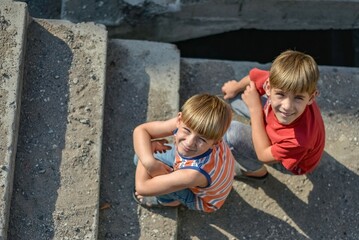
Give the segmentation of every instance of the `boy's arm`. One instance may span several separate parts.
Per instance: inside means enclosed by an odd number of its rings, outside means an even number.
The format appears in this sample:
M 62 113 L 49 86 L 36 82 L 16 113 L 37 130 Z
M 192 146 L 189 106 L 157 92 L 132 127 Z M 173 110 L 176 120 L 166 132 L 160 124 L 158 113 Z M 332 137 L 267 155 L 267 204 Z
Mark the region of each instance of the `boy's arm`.
M 229 99 L 234 97 L 241 92 L 243 92 L 250 81 L 249 75 L 247 75 L 239 81 L 231 80 L 227 82 L 223 85 L 221 90 L 224 95 L 224 99 Z
M 188 169 L 175 171 L 168 174 L 160 175 L 152 178 L 147 172 L 141 162 L 139 161 L 136 169 L 135 184 L 136 191 L 139 195 L 146 196 L 156 196 L 166 194 L 188 188 L 198 186 L 204 187 L 208 184 L 207 180 L 204 175 L 195 170 Z
M 257 157 L 261 161 L 265 163 L 269 163 L 278 162 L 274 158 L 271 151 L 271 143 L 269 139 L 265 129 L 264 118 L 262 107 L 260 100 L 260 97 L 255 87 L 255 83 L 251 81 L 249 87 L 248 85 L 246 89 L 242 95 L 242 99 L 247 105 L 249 109 L 251 118 L 252 136 L 253 143 Z
M 153 139 L 166 137 L 172 135 L 172 131 L 176 128 L 177 117 L 166 121 L 158 121 L 148 122 L 140 125 L 135 128 L 133 134 L 133 139 L 134 149 L 136 154 L 149 174 L 152 176 L 154 176 L 167 173 L 171 171 L 171 168 L 164 164 L 156 160 L 153 155 L 153 150 L 151 141 Z

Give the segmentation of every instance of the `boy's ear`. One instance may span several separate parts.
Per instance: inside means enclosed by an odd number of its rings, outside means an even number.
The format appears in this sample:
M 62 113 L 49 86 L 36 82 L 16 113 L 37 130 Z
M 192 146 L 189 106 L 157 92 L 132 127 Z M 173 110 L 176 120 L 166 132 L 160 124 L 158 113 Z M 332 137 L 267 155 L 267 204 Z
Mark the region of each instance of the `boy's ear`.
M 179 127 L 179 126 L 182 121 L 182 112 L 178 112 L 177 116 L 177 120 L 176 124 L 177 122 L 177 127 Z
M 265 81 L 264 85 L 264 89 L 265 91 L 267 96 L 270 96 L 270 87 L 269 78 Z
M 310 97 L 309 101 L 307 105 L 311 105 L 314 101 L 317 96 L 319 95 L 319 91 L 317 89 Z

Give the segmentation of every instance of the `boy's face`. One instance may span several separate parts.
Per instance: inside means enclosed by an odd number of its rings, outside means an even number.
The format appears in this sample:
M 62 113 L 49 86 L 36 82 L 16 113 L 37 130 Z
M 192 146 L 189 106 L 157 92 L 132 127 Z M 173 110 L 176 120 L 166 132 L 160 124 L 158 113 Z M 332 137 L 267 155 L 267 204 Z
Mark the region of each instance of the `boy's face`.
M 215 141 L 213 140 L 208 139 L 200 135 L 188 127 L 184 124 L 179 115 L 177 125 L 178 130 L 175 136 L 175 139 L 177 150 L 181 156 L 186 157 L 195 157 L 200 155 L 204 153 L 209 149 L 215 144 Z
M 317 94 L 317 91 L 310 96 L 307 92 L 303 93 L 297 93 L 295 94 L 290 92 L 286 92 L 280 89 L 276 88 L 272 88 L 267 83 L 266 92 L 270 100 L 270 103 L 276 117 L 279 122 L 284 125 L 288 125 L 295 121 L 305 110 L 308 105 L 312 104 Z

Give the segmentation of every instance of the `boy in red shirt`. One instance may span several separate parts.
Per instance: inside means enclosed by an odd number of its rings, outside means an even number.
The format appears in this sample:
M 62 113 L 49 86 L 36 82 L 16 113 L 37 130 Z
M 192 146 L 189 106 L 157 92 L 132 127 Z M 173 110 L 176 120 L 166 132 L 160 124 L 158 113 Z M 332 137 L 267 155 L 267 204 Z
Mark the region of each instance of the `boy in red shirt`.
M 242 93 L 231 102 L 232 109 L 238 114 L 250 118 L 251 126 L 233 120 L 224 140 L 231 146 L 232 152 L 240 167 L 236 169 L 237 177 L 245 176 L 261 178 L 267 176 L 267 170 L 263 164 L 275 164 L 284 170 L 296 175 L 305 174 L 314 170 L 321 158 L 325 143 L 325 129 L 320 111 L 315 99 L 318 94 L 317 85 L 319 74 L 318 66 L 312 56 L 296 51 L 288 50 L 279 55 L 274 61 L 269 72 L 257 69 L 252 69 L 249 74 L 238 82 L 234 80 L 228 82 L 223 85 L 222 90 L 225 99 L 231 99 Z

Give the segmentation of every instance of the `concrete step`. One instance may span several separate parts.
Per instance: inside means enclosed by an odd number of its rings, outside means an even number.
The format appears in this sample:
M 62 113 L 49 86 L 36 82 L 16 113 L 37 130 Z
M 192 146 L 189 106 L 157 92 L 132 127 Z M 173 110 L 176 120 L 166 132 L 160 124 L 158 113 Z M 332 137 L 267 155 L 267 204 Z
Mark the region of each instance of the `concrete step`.
M 164 42 L 175 42 L 243 29 L 282 30 L 319 30 L 342 29 L 356 29 L 359 25 L 357 14 L 359 7 L 359 1 L 325 0 L 293 0 L 289 1 L 277 0 L 268 0 L 264 2 L 259 0 L 225 1 L 211 0 L 183 1 L 177 0 L 171 0 L 101 1 L 92 0 L 88 1 L 79 1 L 63 0 L 61 18 L 75 22 L 94 21 L 108 26 L 109 36 L 116 38 L 141 39 Z
M 24 3 L 14 3 L 4 1 L 0 3 L 0 53 L 1 57 L 0 64 L 0 145 L 0 185 L 0 239 L 7 239 L 7 230 L 9 217 L 10 203 L 13 185 L 13 181 L 17 143 L 19 124 L 22 82 L 24 63 L 26 39 L 26 33 L 28 17 L 26 6 Z
M 8 233 L 10 239 L 97 239 L 97 231 L 99 211 L 100 163 L 102 142 L 107 40 L 107 32 L 104 27 L 90 23 L 74 24 L 67 21 L 37 19 L 33 19 L 28 29 L 27 38 L 27 47 L 18 145 L 17 150 L 13 192 L 11 206 L 10 227 Z
M 132 131 L 138 125 L 146 121 L 167 119 L 175 116 L 179 109 L 179 69 L 180 55 L 175 45 L 143 41 L 111 39 L 108 48 L 107 83 L 104 128 L 104 135 L 101 180 L 101 205 L 103 209 L 100 213 L 99 239 L 176 239 L 177 225 L 177 209 L 146 209 L 138 206 L 132 198 L 132 193 L 134 186 L 134 177 L 135 167 L 133 163 L 134 152 L 133 148 Z
M 214 214 L 208 215 L 186 210 L 179 210 L 179 218 L 178 239 L 209 239 L 235 239 L 265 239 L 269 237 L 275 239 L 308 239 L 333 238 L 354 239 L 358 238 L 358 228 L 359 220 L 357 216 L 359 209 L 358 203 L 359 159 L 359 69 L 355 68 L 320 66 L 320 76 L 319 89 L 321 93 L 317 100 L 321 108 L 326 128 L 326 144 L 324 156 L 318 168 L 311 174 L 304 176 L 291 176 L 283 174 L 274 169 L 269 167 L 270 176 L 264 181 L 235 181 L 232 193 L 221 210 Z M 253 67 L 268 69 L 271 65 L 252 62 L 237 62 L 181 58 L 181 84 L 180 99 L 181 103 L 190 96 L 199 92 L 210 92 L 214 94 L 220 94 L 220 88 L 226 81 L 243 77 Z M 313 226 L 312 222 L 321 223 Z
M 29 27 L 18 146 L 16 160 L 14 189 L 10 212 L 9 239 L 245 239 L 283 238 L 304 239 L 330 238 L 358 239 L 358 195 L 359 155 L 358 68 L 348 68 L 320 66 L 321 73 L 319 105 L 322 109 L 327 131 L 327 143 L 323 160 L 316 172 L 306 176 L 286 176 L 269 167 L 271 175 L 264 182 L 235 181 L 232 193 L 223 208 L 214 214 L 205 214 L 181 209 L 147 209 L 138 207 L 131 197 L 134 181 L 132 134 L 133 128 L 144 121 L 173 117 L 182 103 L 190 96 L 199 92 L 209 92 L 220 95 L 220 88 L 225 81 L 242 77 L 251 67 L 269 68 L 269 64 L 180 58 L 178 50 L 170 44 L 130 40 L 110 40 L 107 45 L 106 29 L 92 24 L 75 24 L 65 21 L 51 21 L 35 18 Z M 22 50 L 17 49 L 17 54 L 6 57 L 6 69 L 1 65 L 0 71 L 2 79 L 7 78 L 8 65 L 19 62 Z M 10 27 L 3 28 L 9 19 L 11 28 L 17 20 L 10 19 L 11 14 L 5 15 L 0 7 L 5 20 L 0 22 L 1 39 Z M 12 191 L 6 190 L 4 205 L 2 238 L 6 239 L 6 206 L 10 204 L 6 197 Z M 11 138 L 16 139 L 16 116 L 13 122 L 0 122 L 14 134 Z M 2 175 L 5 182 L 4 189 L 9 188 L 11 173 L 2 165 Z M 20 87 L 21 66 L 20 62 L 11 77 Z M 13 41 L 5 39 L 1 44 L 1 52 L 12 48 L 5 44 Z M 16 151 L 10 148 L 5 154 Z M 19 90 L 14 98 L 20 98 Z M 7 106 L 5 100 L 0 106 Z
M 151 0 L 147 1 L 141 0 L 132 0 L 118 1 L 114 0 L 106 1 L 89 0 L 83 1 L 62 0 L 61 14 L 61 18 L 76 22 L 84 22 L 93 21 L 109 26 L 118 26 L 126 22 L 135 22 L 157 16 L 158 15 L 173 11 L 176 0 Z

